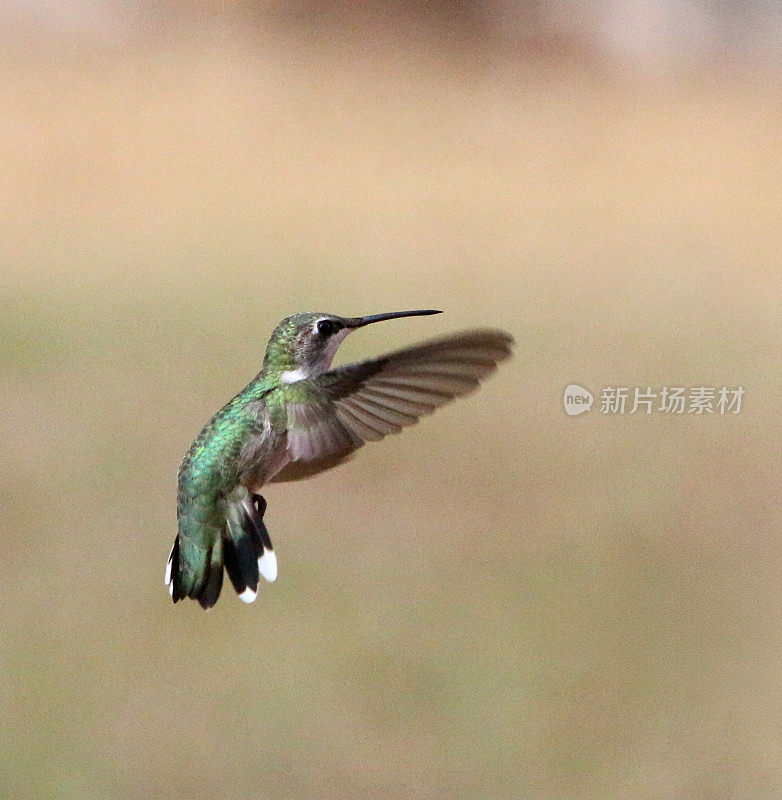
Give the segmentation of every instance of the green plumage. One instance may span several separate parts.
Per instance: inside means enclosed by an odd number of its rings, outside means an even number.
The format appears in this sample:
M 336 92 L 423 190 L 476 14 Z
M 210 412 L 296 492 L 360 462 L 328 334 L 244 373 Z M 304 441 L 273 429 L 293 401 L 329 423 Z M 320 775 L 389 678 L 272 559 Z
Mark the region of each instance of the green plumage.
M 272 388 L 260 375 L 209 420 L 189 449 L 180 466 L 178 474 L 178 498 L 177 509 L 180 538 L 179 561 L 180 584 L 173 597 L 198 597 L 205 587 L 212 560 L 218 561 L 222 570 L 222 553 L 215 546 L 222 537 L 228 512 L 226 498 L 239 482 L 238 455 L 248 438 L 259 433 L 259 418 L 250 411 L 249 403 L 264 396 Z
M 340 464 L 365 442 L 399 431 L 452 398 L 470 391 L 510 353 L 511 337 L 499 331 L 471 331 L 330 371 L 330 363 L 341 341 L 353 329 L 382 319 L 438 312 L 421 311 L 348 318 L 324 314 L 298 314 L 279 323 L 268 344 L 261 372 L 205 425 L 183 459 L 178 476 L 178 531 L 164 578 L 174 602 L 189 596 L 208 608 L 217 602 L 225 570 L 242 601 L 254 601 L 260 575 L 270 582 L 277 578 L 277 563 L 263 519 L 266 501 L 258 493 L 267 482 L 300 479 Z

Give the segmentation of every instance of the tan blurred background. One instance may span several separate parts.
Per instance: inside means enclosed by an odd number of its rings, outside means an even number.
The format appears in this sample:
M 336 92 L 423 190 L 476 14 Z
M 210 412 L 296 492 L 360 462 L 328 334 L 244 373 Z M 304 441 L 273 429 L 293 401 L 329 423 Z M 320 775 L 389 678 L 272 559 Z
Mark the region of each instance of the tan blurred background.
M 663 2 L 259 3 L 12 0 L 0 10 L 0 367 L 4 444 L 0 453 L 3 612 L 0 624 L 0 797 L 84 800 L 111 798 L 569 800 L 767 800 L 781 796 L 779 596 L 779 368 L 782 165 L 779 8 L 775 3 Z M 255 374 L 277 319 L 300 309 L 359 314 L 432 305 L 445 315 L 376 326 L 349 339 L 339 359 L 358 358 L 463 327 L 494 324 L 515 334 L 518 354 L 481 391 L 314 481 L 269 487 L 267 520 L 280 560 L 280 578 L 248 608 L 227 587 L 214 611 L 169 603 L 161 578 L 175 530 L 175 477 L 179 460 L 204 421 Z M 561 391 L 569 382 L 588 386 L 744 386 L 739 415 L 564 415 Z

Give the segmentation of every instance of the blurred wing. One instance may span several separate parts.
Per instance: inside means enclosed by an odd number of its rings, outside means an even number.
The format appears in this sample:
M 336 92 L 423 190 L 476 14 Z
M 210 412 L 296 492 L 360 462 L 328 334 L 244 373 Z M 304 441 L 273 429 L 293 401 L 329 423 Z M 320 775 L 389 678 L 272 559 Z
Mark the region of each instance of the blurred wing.
M 333 403 L 316 390 L 305 402 L 290 402 L 286 403 L 287 415 L 287 454 L 290 461 L 268 481 L 280 482 L 297 480 L 309 477 L 344 462 L 353 452 L 365 443 L 343 425 L 338 418 Z
M 316 402 L 289 405 L 288 449 L 292 461 L 274 480 L 289 480 L 307 476 L 340 463 L 365 442 L 377 440 L 417 422 L 419 418 L 451 400 L 475 389 L 481 380 L 495 370 L 498 363 L 510 357 L 513 338 L 502 331 L 477 330 L 462 333 L 326 372 L 312 381 L 318 389 Z

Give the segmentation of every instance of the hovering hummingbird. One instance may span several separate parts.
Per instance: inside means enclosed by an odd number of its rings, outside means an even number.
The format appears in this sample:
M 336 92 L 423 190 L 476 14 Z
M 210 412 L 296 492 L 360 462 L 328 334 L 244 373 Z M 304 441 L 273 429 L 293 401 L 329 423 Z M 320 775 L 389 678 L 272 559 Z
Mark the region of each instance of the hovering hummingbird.
M 261 372 L 207 423 L 186 454 L 178 472 L 178 533 L 166 566 L 165 582 L 175 603 L 186 596 L 197 600 L 206 609 L 215 604 L 221 591 L 224 567 L 240 599 L 249 603 L 256 598 L 260 576 L 271 582 L 277 578 L 277 560 L 263 519 L 267 501 L 259 494 L 265 483 L 302 479 L 344 462 L 359 447 L 417 422 L 420 416 L 473 389 L 511 353 L 512 336 L 497 330 L 470 330 L 375 358 L 329 369 L 340 343 L 354 330 L 382 320 L 441 313 L 435 310 L 417 310 L 348 318 L 322 313 L 301 313 L 284 319 L 275 329 L 268 344 Z

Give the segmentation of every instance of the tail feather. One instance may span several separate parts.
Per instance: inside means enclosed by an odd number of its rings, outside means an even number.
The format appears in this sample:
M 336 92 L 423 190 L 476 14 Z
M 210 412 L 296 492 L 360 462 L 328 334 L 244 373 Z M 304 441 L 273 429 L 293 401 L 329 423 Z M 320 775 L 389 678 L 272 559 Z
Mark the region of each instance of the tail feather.
M 175 539 L 166 567 L 164 582 L 174 603 L 186 597 L 194 598 L 205 608 L 211 607 L 216 603 L 221 590 L 223 578 L 223 564 L 222 543 L 219 539 L 203 558 L 197 558 L 198 562 L 203 564 L 203 568 L 195 569 L 187 559 L 180 558 L 180 539 L 179 534 Z
M 222 548 L 222 540 L 218 539 L 215 543 L 210 554 L 208 576 L 200 593 L 195 596 L 201 606 L 205 609 L 210 608 L 215 605 L 222 589 L 224 566 Z
M 176 536 L 168 560 L 166 567 L 164 579 L 164 584 L 168 587 L 169 593 L 175 603 L 182 598 L 175 596 L 176 578 L 179 571 L 179 535 Z
M 226 552 L 233 550 L 232 558 L 227 561 L 229 576 L 240 598 L 246 602 L 252 602 L 257 595 L 259 576 L 257 561 L 257 543 L 254 537 L 252 528 L 246 525 L 246 518 L 241 505 L 232 505 L 229 509 L 227 523 L 227 538 L 231 543 L 231 547 L 226 547 Z
M 177 535 L 171 550 L 166 568 L 165 581 L 174 604 L 185 597 L 194 596 L 194 590 L 200 581 L 199 572 L 191 566 L 192 556 L 188 558 L 186 553 L 182 553 L 181 536 Z
M 269 534 L 263 519 L 266 508 L 266 500 L 258 494 L 253 494 L 249 498 L 245 498 L 243 504 L 248 525 L 254 529 L 254 539 L 258 548 L 257 564 L 260 575 L 268 582 L 275 582 L 278 572 L 277 561 Z
M 267 502 L 259 495 L 252 495 L 243 487 L 238 489 L 228 498 L 224 530 L 207 537 L 196 538 L 183 535 L 181 526 L 170 553 L 164 580 L 174 603 L 186 597 L 196 599 L 203 608 L 210 608 L 216 603 L 222 588 L 224 567 L 236 591 L 244 602 L 252 602 L 257 596 L 259 577 L 263 577 L 269 582 L 277 578 L 277 563 L 269 535 L 263 520 Z M 215 538 L 210 548 L 207 544 L 209 538 Z
M 257 596 L 259 577 L 263 576 L 267 581 L 273 581 L 277 574 L 276 561 L 268 532 L 263 521 L 263 516 L 266 506 L 265 500 L 259 495 L 252 495 L 246 490 L 238 490 L 234 497 L 229 499 L 226 533 L 224 544 L 226 571 L 241 600 L 248 603 L 254 601 Z

